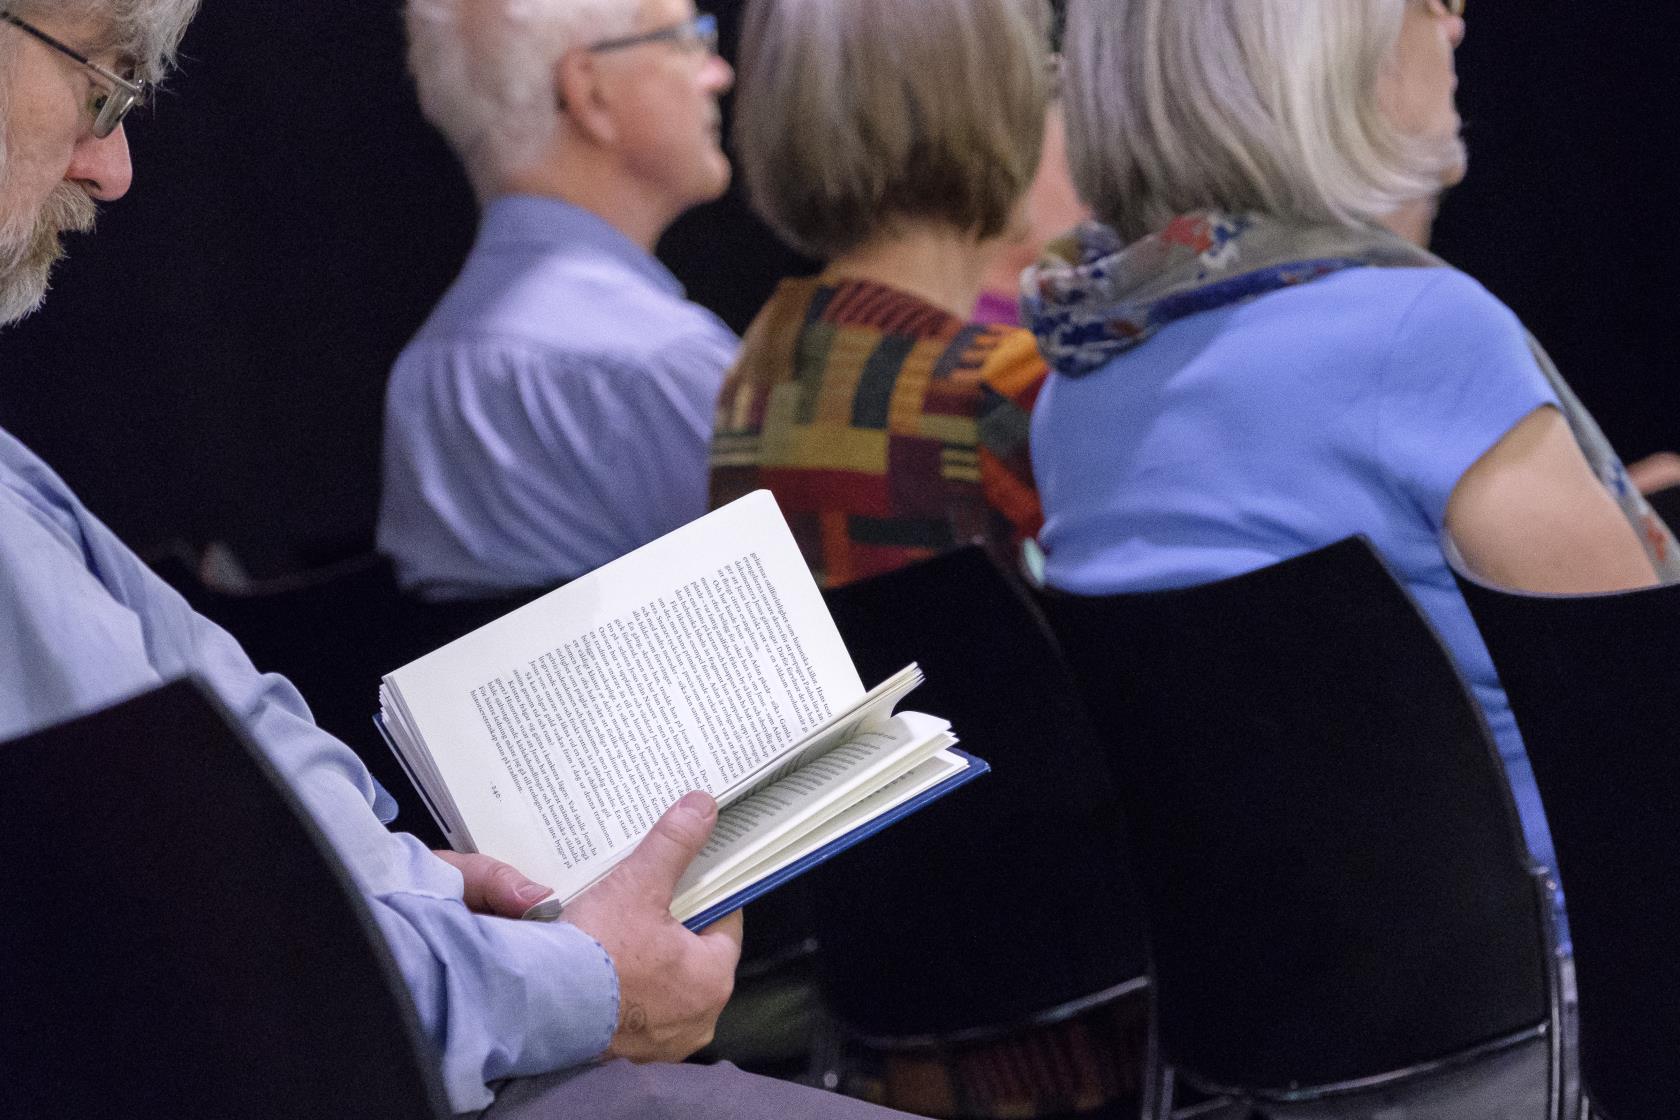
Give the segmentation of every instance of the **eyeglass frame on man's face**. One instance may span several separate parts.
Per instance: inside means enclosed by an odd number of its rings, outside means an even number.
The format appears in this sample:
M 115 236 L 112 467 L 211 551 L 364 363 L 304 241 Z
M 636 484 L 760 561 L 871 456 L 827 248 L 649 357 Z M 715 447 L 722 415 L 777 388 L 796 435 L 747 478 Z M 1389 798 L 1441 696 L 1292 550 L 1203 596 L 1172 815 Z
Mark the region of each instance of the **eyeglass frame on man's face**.
M 102 140 L 114 133 L 131 110 L 145 98 L 146 86 L 143 81 L 123 77 L 93 61 L 81 52 L 7 11 L 0 11 L 0 22 L 11 24 L 52 49 L 70 58 L 96 75 L 110 87 L 108 91 L 98 95 L 93 106 L 92 136 Z
M 684 49 L 703 48 L 707 54 L 715 54 L 718 46 L 718 25 L 716 16 L 710 13 L 699 13 L 691 18 L 645 32 L 599 41 L 585 48 L 592 53 L 605 53 L 650 43 L 669 42 Z

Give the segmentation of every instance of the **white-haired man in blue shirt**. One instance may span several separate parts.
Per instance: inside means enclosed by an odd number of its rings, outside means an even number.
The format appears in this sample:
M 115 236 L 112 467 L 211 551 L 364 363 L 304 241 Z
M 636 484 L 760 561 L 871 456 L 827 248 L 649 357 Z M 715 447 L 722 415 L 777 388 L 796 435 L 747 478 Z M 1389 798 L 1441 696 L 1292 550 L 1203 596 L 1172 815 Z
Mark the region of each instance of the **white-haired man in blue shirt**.
M 732 70 L 715 52 L 716 24 L 686 0 L 410 0 L 407 11 L 411 65 L 425 113 L 458 152 L 485 207 L 477 241 L 459 277 L 394 366 L 387 397 L 379 540 L 405 588 L 433 601 L 487 598 L 558 586 L 700 516 L 707 509 L 707 457 L 716 400 L 739 341 L 716 317 L 684 298 L 680 283 L 653 257 L 654 244 L 677 216 L 725 191 L 732 171 L 719 143 L 719 98 L 733 82 Z
M 405 978 L 457 1112 L 494 1107 L 494 1116 L 624 1118 L 679 1114 L 689 1118 L 874 1117 L 896 1116 L 857 1102 L 747 1075 L 730 1067 L 674 1064 L 707 1042 L 731 985 L 741 935 L 738 915 L 692 935 L 668 914 L 674 884 L 709 835 L 717 810 L 705 794 L 691 794 L 666 814 L 635 853 L 552 924 L 509 920 L 549 892 L 484 857 L 441 857 L 380 824 L 393 807 L 349 750 L 315 727 L 294 688 L 276 676 L 258 674 L 232 637 L 197 615 L 80 503 L 51 469 L 8 434 L 0 430 L 0 742 L 99 708 L 183 674 L 200 675 L 241 718 L 331 841 L 365 896 Z M 198 0 L 35 0 L 0 3 L 0 326 L 39 307 L 64 232 L 90 228 L 95 204 L 124 195 L 133 177 L 121 117 L 163 71 Z

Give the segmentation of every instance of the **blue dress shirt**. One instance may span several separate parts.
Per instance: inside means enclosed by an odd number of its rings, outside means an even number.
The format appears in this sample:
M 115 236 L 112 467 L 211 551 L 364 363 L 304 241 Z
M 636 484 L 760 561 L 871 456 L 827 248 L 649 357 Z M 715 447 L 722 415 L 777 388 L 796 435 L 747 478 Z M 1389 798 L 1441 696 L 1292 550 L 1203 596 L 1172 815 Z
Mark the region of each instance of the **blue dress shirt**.
M 434 601 L 479 598 L 567 582 L 707 512 L 708 449 L 716 400 L 739 341 L 715 316 L 683 298 L 681 285 L 655 258 L 589 211 L 550 199 L 513 195 L 492 201 L 462 273 L 394 366 L 387 397 L 379 545 L 394 561 L 402 586 Z
M 198 674 L 237 714 L 319 824 L 361 888 L 411 990 L 425 1033 L 438 1052 L 451 1103 L 460 1112 L 490 1104 L 488 1081 L 564 1069 L 601 1054 L 617 1026 L 617 972 L 599 944 L 575 927 L 479 917 L 463 906 L 461 876 L 411 836 L 388 833 L 376 812 L 395 809 L 349 749 L 316 727 L 297 692 L 280 676 L 258 673 L 231 636 L 194 612 L 84 507 L 46 464 L 0 430 L 0 742 L 103 707 L 184 674 Z M 167 750 L 168 743 L 135 743 L 136 750 Z

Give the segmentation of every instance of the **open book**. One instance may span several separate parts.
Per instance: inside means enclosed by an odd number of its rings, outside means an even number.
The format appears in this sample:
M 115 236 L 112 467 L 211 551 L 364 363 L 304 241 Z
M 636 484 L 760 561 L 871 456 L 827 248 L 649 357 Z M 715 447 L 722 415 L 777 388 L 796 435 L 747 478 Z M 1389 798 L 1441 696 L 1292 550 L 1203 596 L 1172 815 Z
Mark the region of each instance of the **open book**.
M 690 789 L 704 789 L 721 803 L 713 837 L 679 885 L 672 914 L 696 930 L 987 770 L 983 762 L 959 751 L 946 721 L 893 708 L 922 678 L 912 664 L 867 694 L 773 497 L 762 490 L 726 506 L 386 676 L 380 689 L 381 727 L 454 849 L 489 853 L 552 887 L 564 904 L 629 853 L 664 811 Z

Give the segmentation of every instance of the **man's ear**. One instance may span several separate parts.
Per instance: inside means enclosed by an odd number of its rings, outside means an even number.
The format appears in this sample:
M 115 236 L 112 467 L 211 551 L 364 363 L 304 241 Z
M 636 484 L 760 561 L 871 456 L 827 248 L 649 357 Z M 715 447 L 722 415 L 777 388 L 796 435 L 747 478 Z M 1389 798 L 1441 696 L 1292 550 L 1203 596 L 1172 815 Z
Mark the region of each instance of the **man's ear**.
M 616 141 L 617 124 L 608 107 L 596 56 L 587 50 L 574 49 L 565 53 L 554 65 L 553 78 L 558 110 L 572 129 L 599 144 L 607 145 Z

